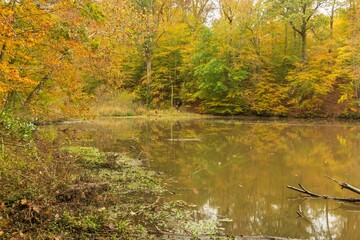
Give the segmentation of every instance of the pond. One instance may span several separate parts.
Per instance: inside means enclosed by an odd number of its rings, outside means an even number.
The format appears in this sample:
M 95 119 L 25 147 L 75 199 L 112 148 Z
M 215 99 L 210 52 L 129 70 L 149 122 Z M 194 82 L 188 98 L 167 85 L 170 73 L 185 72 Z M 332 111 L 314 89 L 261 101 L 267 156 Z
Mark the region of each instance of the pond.
M 324 174 L 341 181 L 360 187 L 360 126 L 355 122 L 348 122 L 317 120 L 296 120 L 238 119 L 182 119 L 107 118 L 94 121 L 59 126 L 67 131 L 69 140 L 74 144 L 95 146 L 105 151 L 127 152 L 130 156 L 142 159 L 145 165 L 164 176 L 168 183 L 168 188 L 178 194 L 166 196 L 170 199 L 184 200 L 191 206 L 200 210 L 204 214 L 198 217 L 233 221 L 224 221 L 223 225 L 227 234 L 236 235 L 262 235 L 311 239 L 360 239 L 360 205 L 325 200 L 301 198 L 301 194 L 287 189 L 286 185 L 296 186 L 300 183 L 313 192 L 340 197 L 357 197 L 353 193 L 340 188 L 337 184 L 324 177 Z M 303 217 L 299 217 L 297 213 L 300 207 Z M 75 129 L 74 134 L 67 129 Z

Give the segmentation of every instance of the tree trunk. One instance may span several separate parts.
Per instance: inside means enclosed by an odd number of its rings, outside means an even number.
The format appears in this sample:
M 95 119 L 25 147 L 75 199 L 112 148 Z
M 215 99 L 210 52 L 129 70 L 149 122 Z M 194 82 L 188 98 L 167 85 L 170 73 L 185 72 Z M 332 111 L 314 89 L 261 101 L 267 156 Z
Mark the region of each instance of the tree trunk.
M 22 109 L 26 111 L 30 104 L 33 99 L 44 86 L 47 81 L 49 80 L 52 73 L 52 71 L 50 71 L 50 72 L 46 74 L 40 82 L 33 90 L 28 96 L 22 106 Z
M 307 58 L 307 26 L 306 22 L 303 22 L 301 27 L 301 31 L 300 36 L 301 34 L 301 42 L 302 40 L 301 47 L 301 60 L 304 62 L 306 62 Z
M 6 50 L 6 42 L 4 42 L 1 49 L 0 54 L 0 63 L 2 61 Z
M 146 65 L 147 83 L 147 94 L 146 99 L 147 105 L 149 108 L 152 100 L 152 91 L 151 87 L 152 79 L 151 75 L 152 67 L 152 55 L 149 48 L 149 50 L 146 54 Z
M 12 91 L 8 92 L 5 102 L 3 109 L 4 110 L 8 110 L 12 109 L 14 110 L 16 106 L 16 97 L 17 93 L 16 90 L 10 90 Z
M 333 0 L 332 3 L 330 17 L 330 36 L 333 37 L 333 26 L 334 22 L 335 8 L 336 0 Z
M 284 55 L 287 56 L 288 52 L 288 26 L 285 22 L 285 30 L 284 45 Z

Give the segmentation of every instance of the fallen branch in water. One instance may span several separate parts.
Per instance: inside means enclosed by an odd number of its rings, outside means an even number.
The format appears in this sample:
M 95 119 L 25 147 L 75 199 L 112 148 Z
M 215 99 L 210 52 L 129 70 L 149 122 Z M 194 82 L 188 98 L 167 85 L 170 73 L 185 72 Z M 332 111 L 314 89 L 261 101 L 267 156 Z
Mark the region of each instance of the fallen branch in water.
M 350 202 L 360 202 L 360 198 L 346 198 L 334 197 L 325 195 L 321 195 L 316 193 L 314 193 L 308 190 L 299 183 L 298 185 L 300 188 L 295 187 L 288 185 L 287 184 L 287 188 L 307 195 L 313 197 L 317 198 L 328 199 L 337 201 Z M 345 183 L 341 183 L 337 182 L 341 185 L 339 186 L 343 186 L 340 184 L 347 184 L 344 186 L 349 186 L 353 187 L 352 186 Z M 349 191 L 349 188 L 347 187 L 345 188 L 348 189 Z M 356 189 L 355 187 L 354 189 Z
M 340 188 L 344 188 L 358 194 L 360 194 L 360 189 L 348 184 L 344 182 L 340 182 L 337 180 L 330 177 L 326 175 L 322 175 L 325 177 L 335 182 L 339 185 L 342 187 Z

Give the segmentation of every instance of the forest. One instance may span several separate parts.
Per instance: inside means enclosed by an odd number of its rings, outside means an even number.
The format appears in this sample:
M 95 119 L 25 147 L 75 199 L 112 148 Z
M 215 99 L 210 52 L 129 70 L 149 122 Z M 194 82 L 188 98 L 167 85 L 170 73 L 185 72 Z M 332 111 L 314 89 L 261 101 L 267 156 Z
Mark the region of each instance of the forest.
M 360 201 L 342 193 L 333 183 L 358 194 L 360 190 L 349 183 L 359 186 L 359 127 L 357 121 L 343 121 L 336 118 L 360 119 L 360 0 L 0 0 L 0 239 L 277 239 L 355 239 L 359 232 L 359 204 L 346 204 Z M 331 181 L 324 183 L 323 175 Z M 325 201 L 313 201 L 314 197 Z
M 116 96 L 123 93 L 131 94 L 131 101 L 150 109 L 170 109 L 180 102 L 187 111 L 219 115 L 248 115 L 304 117 L 358 117 L 360 112 L 360 67 L 360 0 L 32 0 L 2 0 L 0 11 L 1 32 L 0 43 L 0 107 L 6 111 L 39 118 L 50 118 L 86 116 L 94 103 L 102 102 L 106 105 L 106 96 Z

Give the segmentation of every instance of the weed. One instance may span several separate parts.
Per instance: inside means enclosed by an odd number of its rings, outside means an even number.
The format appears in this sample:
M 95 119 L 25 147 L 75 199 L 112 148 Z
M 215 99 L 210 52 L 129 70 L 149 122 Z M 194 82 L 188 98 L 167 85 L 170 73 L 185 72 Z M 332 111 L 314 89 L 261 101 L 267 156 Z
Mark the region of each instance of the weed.
M 36 126 L 30 122 L 24 121 L 17 119 L 14 117 L 9 113 L 5 111 L 1 112 L 0 113 L 0 130 L 3 136 L 4 135 L 11 135 L 15 137 L 20 138 L 23 140 L 27 140 L 27 141 L 32 139 L 32 134 L 33 132 L 36 128 Z

